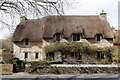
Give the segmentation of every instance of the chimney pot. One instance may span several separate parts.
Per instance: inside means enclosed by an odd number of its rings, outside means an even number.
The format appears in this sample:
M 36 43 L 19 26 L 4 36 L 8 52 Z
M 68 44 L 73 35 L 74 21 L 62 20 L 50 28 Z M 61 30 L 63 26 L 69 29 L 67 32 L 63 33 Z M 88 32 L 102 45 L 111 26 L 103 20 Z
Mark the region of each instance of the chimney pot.
M 104 13 L 104 10 L 102 10 L 102 13 Z
M 103 12 L 105 11 L 103 9 L 101 14 L 100 12 L 99 18 L 100 16 L 100 19 L 105 20 L 106 22 L 107 18 L 107 13 Z
M 27 20 L 28 19 L 24 16 L 22 16 L 21 18 L 20 16 L 20 21 L 23 22 Z

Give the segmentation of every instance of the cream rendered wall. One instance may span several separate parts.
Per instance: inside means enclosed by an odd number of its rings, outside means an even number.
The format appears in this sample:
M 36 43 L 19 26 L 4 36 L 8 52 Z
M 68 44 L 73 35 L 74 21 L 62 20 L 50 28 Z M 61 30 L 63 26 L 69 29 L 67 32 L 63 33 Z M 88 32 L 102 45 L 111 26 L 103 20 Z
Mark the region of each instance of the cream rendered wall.
M 26 60 L 29 61 L 36 61 L 43 60 L 44 57 L 43 52 L 43 48 L 42 47 L 43 43 L 41 42 L 30 42 L 29 45 L 24 45 L 24 41 L 20 41 L 22 42 L 18 42 L 14 43 L 13 47 L 14 49 L 14 55 L 20 59 L 21 60 L 25 60 L 25 58 L 24 59 L 25 55 L 25 52 L 28 52 L 28 58 Z M 39 58 L 37 59 L 35 59 L 35 54 L 36 52 L 39 53 Z
M 55 36 L 53 39 L 43 39 L 43 41 L 41 42 L 35 41 L 37 42 L 30 42 L 30 44 L 26 46 L 25 44 L 24 46 L 24 41 L 14 43 L 13 47 L 14 49 L 14 55 L 20 59 L 21 60 L 25 60 L 24 58 L 25 54 L 25 52 L 28 52 L 28 58 L 26 60 L 29 61 L 33 61 L 46 60 L 46 56 L 44 47 L 53 43 L 57 41 L 55 41 Z M 100 47 L 113 46 L 113 41 L 111 40 L 103 39 L 99 42 L 101 43 L 97 43 L 96 44 L 95 39 L 83 39 L 83 38 L 79 41 L 77 42 L 83 42 L 87 43 L 91 46 L 96 46 Z M 61 41 L 59 42 L 69 42 L 73 41 L 72 38 L 72 34 L 69 39 L 65 39 L 62 37 L 61 36 Z M 39 58 L 37 59 L 35 59 L 35 53 L 38 52 L 39 54 Z

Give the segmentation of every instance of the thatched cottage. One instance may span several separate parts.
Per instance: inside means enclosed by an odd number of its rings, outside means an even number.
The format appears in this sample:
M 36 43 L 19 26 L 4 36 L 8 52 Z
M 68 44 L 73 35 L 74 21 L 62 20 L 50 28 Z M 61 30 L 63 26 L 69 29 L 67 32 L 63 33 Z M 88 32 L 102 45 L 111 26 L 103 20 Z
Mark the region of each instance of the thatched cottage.
M 99 47 L 112 46 L 113 46 L 113 40 L 114 36 L 111 28 L 108 22 L 107 23 L 106 13 L 103 12 L 99 14 L 101 15 L 89 15 L 75 16 L 77 15 L 71 16 L 50 16 L 44 17 L 40 19 L 28 19 L 24 17 L 21 17 L 21 21 L 20 23 L 17 27 L 14 33 L 13 38 L 14 46 L 13 44 L 14 51 L 14 55 L 20 59 L 22 60 L 33 61 L 42 60 L 46 60 L 46 56 L 44 52 L 44 46 L 48 45 L 55 42 L 69 42 L 74 41 L 85 42 L 89 44 L 90 46 L 95 45 Z M 62 59 L 59 53 L 54 55 L 54 60 L 58 61 Z

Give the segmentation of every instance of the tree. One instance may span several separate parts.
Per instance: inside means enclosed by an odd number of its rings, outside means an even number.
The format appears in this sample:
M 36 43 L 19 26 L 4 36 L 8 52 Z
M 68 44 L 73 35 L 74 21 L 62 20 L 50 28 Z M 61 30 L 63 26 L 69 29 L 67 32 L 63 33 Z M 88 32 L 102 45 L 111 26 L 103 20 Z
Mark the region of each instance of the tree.
M 38 17 L 44 16 L 50 14 L 57 14 L 59 15 L 64 14 L 64 6 L 68 4 L 68 0 L 0 0 L 0 14 L 2 17 L 2 19 L 0 19 L 0 22 L 5 25 L 10 26 L 12 26 L 13 27 L 16 20 L 15 20 L 19 15 L 19 17 L 24 15 L 25 16 L 30 16 L 32 15 L 36 18 L 40 18 Z M 12 18 L 10 19 L 14 21 L 10 22 L 12 21 L 8 21 L 6 22 L 3 16 L 5 16 L 6 19 L 6 16 L 8 20 L 8 18 Z M 71 0 L 71 2 L 72 4 L 72 1 L 76 1 L 75 0 Z M 9 23 L 11 22 L 12 24 Z
M 12 36 L 10 36 L 10 37 L 4 40 L 0 40 L 0 44 L 2 45 L 0 48 L 2 49 L 6 49 L 9 50 L 7 49 L 11 50 L 12 48 L 12 43 L 11 39 L 12 41 Z
M 14 57 L 13 53 L 10 51 L 3 51 L 2 54 L 3 61 L 8 64 L 9 63 L 13 63 Z

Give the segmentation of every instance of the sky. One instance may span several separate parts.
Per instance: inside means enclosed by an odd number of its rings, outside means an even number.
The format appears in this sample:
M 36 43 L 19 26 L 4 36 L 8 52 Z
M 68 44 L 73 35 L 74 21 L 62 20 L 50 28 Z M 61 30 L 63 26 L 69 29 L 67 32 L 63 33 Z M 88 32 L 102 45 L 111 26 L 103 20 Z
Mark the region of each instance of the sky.
M 65 7 L 65 15 L 99 15 L 102 11 L 103 9 L 107 14 L 107 21 L 111 24 L 109 25 L 115 27 L 115 29 L 118 29 L 118 3 L 120 0 L 74 0 L 77 2 L 75 3 L 70 2 L 72 3 L 66 6 L 68 7 Z M 9 29 L 5 28 L 4 29 L 0 27 L 0 39 L 5 39 L 9 37 L 12 33 Z M 1 15 L 0 18 L 2 18 Z M 2 26 L 1 23 L 0 26 Z M 71 0 L 67 0 L 69 1 Z

